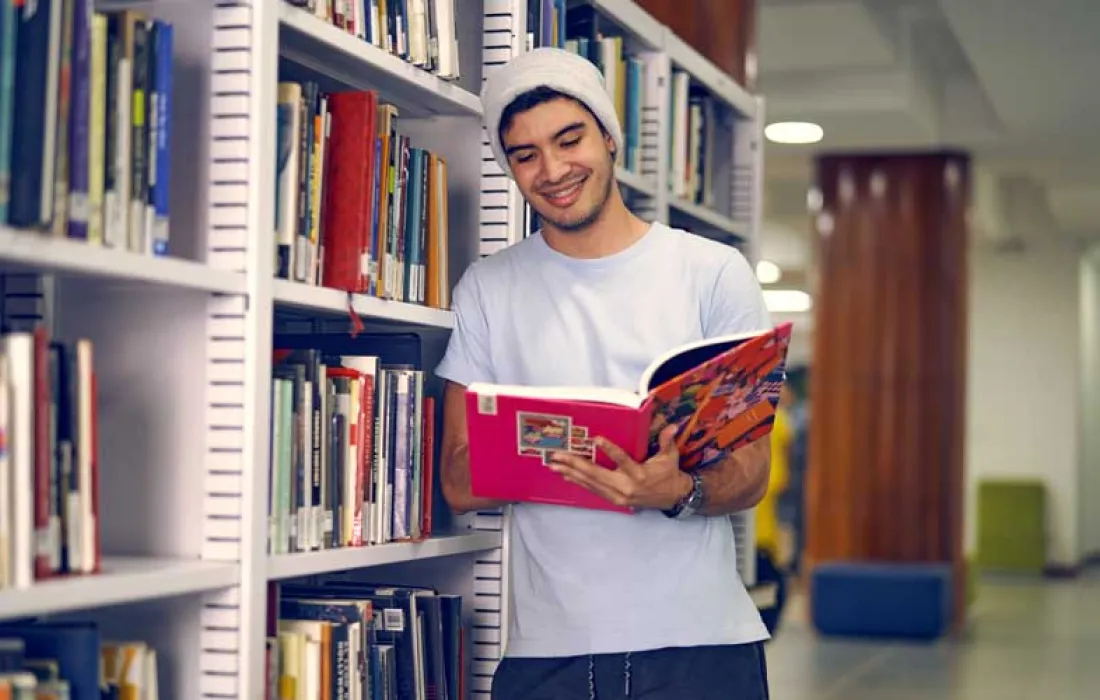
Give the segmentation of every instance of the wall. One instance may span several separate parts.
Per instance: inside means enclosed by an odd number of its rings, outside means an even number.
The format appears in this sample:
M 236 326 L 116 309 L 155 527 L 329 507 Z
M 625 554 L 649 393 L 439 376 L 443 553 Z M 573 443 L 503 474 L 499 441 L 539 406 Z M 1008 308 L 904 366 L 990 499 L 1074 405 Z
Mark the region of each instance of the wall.
M 1100 555 L 1100 429 L 1100 367 L 1100 246 L 1093 246 L 1081 261 L 1080 313 L 1081 333 L 1081 347 L 1080 446 L 1078 502 L 1079 550 L 1083 557 L 1095 557 Z
M 973 552 L 976 536 L 974 499 L 977 481 L 984 477 L 1033 477 L 1045 480 L 1048 487 L 1049 536 L 1048 557 L 1051 564 L 1072 565 L 1079 560 L 1078 540 L 1079 370 L 1079 254 L 1052 234 L 1029 242 L 1025 252 L 1001 254 L 979 246 L 972 253 L 970 284 L 970 318 L 967 399 L 966 464 L 967 476 L 966 549 Z

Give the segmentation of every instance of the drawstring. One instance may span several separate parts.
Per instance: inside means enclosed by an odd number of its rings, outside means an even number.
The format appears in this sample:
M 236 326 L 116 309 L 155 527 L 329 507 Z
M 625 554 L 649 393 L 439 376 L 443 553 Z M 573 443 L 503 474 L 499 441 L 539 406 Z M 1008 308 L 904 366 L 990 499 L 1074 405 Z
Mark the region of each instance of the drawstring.
M 631 696 L 631 677 L 632 667 L 631 652 L 626 652 L 624 659 L 624 697 L 629 700 Z M 589 700 L 597 700 L 595 682 L 595 674 L 594 655 L 588 655 L 588 680 Z
M 627 700 L 629 700 L 631 696 L 631 656 L 630 652 L 625 653 L 624 668 L 624 676 L 625 688 L 624 693 Z
M 589 696 L 589 700 L 596 700 L 594 669 L 594 657 L 589 654 L 588 661 L 588 676 Z

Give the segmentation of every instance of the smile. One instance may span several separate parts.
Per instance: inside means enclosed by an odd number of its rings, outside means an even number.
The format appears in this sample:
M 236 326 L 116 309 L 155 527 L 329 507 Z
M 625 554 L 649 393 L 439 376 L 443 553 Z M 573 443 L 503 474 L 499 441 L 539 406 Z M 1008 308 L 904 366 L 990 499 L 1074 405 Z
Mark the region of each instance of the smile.
M 579 196 L 585 183 L 587 178 L 582 179 L 571 185 L 563 189 L 552 192 L 547 192 L 543 196 L 548 202 L 557 207 L 567 207 L 573 204 Z

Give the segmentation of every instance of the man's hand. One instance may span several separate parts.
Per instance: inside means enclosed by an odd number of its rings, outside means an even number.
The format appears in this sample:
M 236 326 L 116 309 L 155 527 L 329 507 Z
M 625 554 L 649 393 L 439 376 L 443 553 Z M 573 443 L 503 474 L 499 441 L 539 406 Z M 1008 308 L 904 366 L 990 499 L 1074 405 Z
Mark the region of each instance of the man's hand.
M 619 447 L 600 437 L 594 438 L 596 448 L 602 450 L 617 466 L 613 469 L 602 467 L 587 459 L 565 452 L 554 453 L 548 466 L 568 481 L 582 486 L 617 505 L 638 509 L 670 509 L 692 489 L 692 481 L 690 476 L 680 470 L 679 453 L 675 443 L 677 425 L 669 425 L 659 435 L 659 452 L 640 465 Z

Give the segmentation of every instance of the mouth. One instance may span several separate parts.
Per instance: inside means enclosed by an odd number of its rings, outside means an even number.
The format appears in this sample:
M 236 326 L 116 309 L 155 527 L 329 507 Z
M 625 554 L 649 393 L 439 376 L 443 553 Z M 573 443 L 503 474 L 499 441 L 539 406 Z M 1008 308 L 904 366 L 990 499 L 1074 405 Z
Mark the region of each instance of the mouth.
M 579 197 L 587 180 L 587 176 L 565 187 L 552 191 L 544 192 L 542 196 L 547 202 L 556 207 L 563 208 L 571 206 Z

